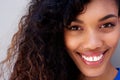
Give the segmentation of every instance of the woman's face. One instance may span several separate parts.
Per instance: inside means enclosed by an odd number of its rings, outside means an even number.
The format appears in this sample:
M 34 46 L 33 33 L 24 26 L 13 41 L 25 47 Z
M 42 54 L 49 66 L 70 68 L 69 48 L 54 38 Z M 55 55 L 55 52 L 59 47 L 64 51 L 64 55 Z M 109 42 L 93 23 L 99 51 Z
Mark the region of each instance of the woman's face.
M 87 8 L 83 14 L 77 16 L 75 21 L 72 21 L 69 27 L 67 28 L 65 28 L 64 31 L 65 44 L 68 52 L 70 56 L 73 60 L 81 72 L 85 75 L 89 77 L 93 77 L 102 75 L 103 74 L 109 69 L 110 69 L 111 64 L 110 63 L 110 59 L 114 51 L 119 40 L 120 32 L 120 27 L 118 13 L 117 4 L 116 6 L 115 0 L 91 0 L 91 1 L 87 6 Z

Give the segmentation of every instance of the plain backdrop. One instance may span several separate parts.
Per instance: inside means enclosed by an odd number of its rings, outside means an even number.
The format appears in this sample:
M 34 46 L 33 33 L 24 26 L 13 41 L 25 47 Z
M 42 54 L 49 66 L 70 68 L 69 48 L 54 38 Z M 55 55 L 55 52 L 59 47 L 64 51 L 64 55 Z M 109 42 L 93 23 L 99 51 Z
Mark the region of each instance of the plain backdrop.
M 20 20 L 20 19 L 26 12 L 27 6 L 28 8 L 28 2 L 29 4 L 30 0 L 0 0 L 0 61 L 4 59 L 5 59 L 7 50 L 11 41 L 11 39 L 13 35 L 17 30 L 18 28 L 18 24 Z
M 13 35 L 17 30 L 18 28 L 18 24 L 20 20 L 21 17 L 23 17 L 21 16 L 25 14 L 28 6 L 28 4 L 30 0 L 0 0 L 0 61 L 1 61 L 6 58 L 6 56 L 7 50 L 10 44 L 11 40 L 11 39 Z M 120 42 L 119 44 L 116 51 L 111 60 L 113 65 L 117 67 L 120 67 Z

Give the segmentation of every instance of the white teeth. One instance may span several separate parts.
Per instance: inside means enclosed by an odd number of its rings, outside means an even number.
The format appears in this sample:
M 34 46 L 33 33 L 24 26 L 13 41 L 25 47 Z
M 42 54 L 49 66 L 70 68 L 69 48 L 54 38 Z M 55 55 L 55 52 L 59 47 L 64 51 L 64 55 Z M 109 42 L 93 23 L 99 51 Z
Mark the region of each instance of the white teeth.
M 82 55 L 82 58 L 87 61 L 99 61 L 103 56 L 103 54 L 102 54 L 98 56 L 91 56 L 89 57 Z

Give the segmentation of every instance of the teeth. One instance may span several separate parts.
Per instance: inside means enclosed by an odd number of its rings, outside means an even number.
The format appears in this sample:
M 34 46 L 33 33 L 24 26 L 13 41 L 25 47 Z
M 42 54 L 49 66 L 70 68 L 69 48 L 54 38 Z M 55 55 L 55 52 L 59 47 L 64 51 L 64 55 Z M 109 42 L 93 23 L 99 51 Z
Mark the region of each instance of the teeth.
M 98 56 L 91 56 L 89 57 L 82 55 L 82 58 L 87 61 L 99 61 L 103 56 L 103 54 L 102 54 Z

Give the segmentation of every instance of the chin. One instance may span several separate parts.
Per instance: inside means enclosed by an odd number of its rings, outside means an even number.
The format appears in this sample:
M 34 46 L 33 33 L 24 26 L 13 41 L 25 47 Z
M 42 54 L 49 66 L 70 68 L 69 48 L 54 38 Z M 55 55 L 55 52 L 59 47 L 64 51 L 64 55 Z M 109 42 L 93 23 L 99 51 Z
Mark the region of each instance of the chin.
M 103 69 L 89 69 L 91 70 L 87 69 L 86 70 L 82 72 L 85 77 L 89 77 L 93 78 L 94 77 L 98 77 L 102 75 L 103 75 L 105 70 Z
M 106 73 L 107 69 L 109 66 L 108 62 L 109 63 L 110 62 L 106 61 L 97 66 L 85 66 L 85 65 L 80 67 L 79 69 L 83 74 L 85 77 L 90 78 L 95 78 L 100 77 Z

